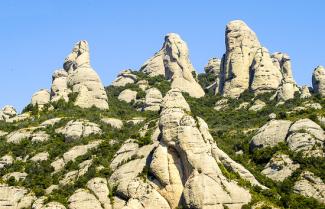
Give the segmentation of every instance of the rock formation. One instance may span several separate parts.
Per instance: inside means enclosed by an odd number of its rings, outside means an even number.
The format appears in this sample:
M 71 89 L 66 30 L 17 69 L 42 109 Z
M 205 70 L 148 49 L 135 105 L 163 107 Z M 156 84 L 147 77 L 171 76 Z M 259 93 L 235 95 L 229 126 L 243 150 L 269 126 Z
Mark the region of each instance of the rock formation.
M 0 121 L 8 121 L 8 119 L 15 117 L 17 115 L 17 111 L 16 110 L 13 106 L 7 105 L 3 107 L 0 111 Z
M 132 101 L 135 102 L 136 100 L 137 92 L 129 89 L 127 89 L 123 90 L 119 95 L 118 98 L 120 101 L 124 101 L 128 103 L 131 103 Z
M 162 101 L 162 95 L 160 91 L 156 88 L 151 88 L 147 90 L 146 89 L 145 105 L 144 110 L 147 111 L 158 111 L 160 110 L 160 106 Z
M 52 76 L 51 96 L 51 101 L 54 102 L 58 101 L 58 100 L 62 99 L 67 102 L 69 101 L 69 97 L 68 97 L 71 92 L 72 91 L 68 88 L 68 84 L 67 82 L 68 78 L 68 74 L 64 69 L 60 69 L 55 71 Z
M 223 57 L 221 65 L 221 76 L 216 76 L 216 79 L 221 79 L 220 84 L 216 89 L 215 93 L 220 93 L 227 97 L 237 98 L 245 91 L 251 91 L 256 95 L 268 92 L 276 91 L 275 97 L 280 101 L 285 101 L 294 97 L 294 93 L 299 90 L 293 78 L 290 59 L 288 55 L 281 53 L 270 54 L 266 48 L 261 45 L 255 33 L 242 21 L 236 20 L 229 23 L 226 28 L 226 52 Z
M 190 110 L 189 106 L 182 95 L 180 90 L 176 89 L 172 89 L 166 95 L 163 100 L 159 123 L 159 138 L 153 137 L 153 144 L 140 147 L 131 140 L 127 141 L 116 154 L 112 162 L 111 167 L 113 173 L 109 180 L 109 184 L 117 186 L 117 193 L 119 197 L 127 199 L 127 208 L 135 208 L 141 204 L 145 208 L 164 208 L 168 209 L 177 207 L 181 204 L 185 204 L 189 208 L 222 208 L 226 206 L 230 208 L 239 208 L 250 200 L 251 197 L 248 191 L 240 187 L 233 181 L 226 178 L 221 171 L 218 163 L 220 163 L 236 172 L 243 178 L 249 181 L 254 185 L 264 186 L 259 184 L 251 173 L 242 166 L 229 158 L 230 157 L 218 148 L 208 130 L 207 124 L 200 118 L 194 118 L 189 115 Z M 145 182 L 137 177 L 147 165 L 149 167 L 152 177 Z M 152 152 L 152 157 L 148 154 Z
M 325 95 L 325 68 L 323 66 L 319 66 L 314 70 L 313 74 L 312 79 L 313 88 L 315 93 L 321 95 L 323 98 Z
M 141 67 L 141 71 L 144 72 L 150 76 L 164 75 L 166 79 L 171 81 L 172 88 L 179 88 L 181 91 L 189 93 L 193 97 L 200 97 L 204 96 L 204 92 L 201 86 L 197 82 L 193 76 L 195 70 L 191 63 L 189 59 L 189 51 L 186 43 L 181 39 L 179 35 L 172 33 L 165 36 L 165 41 L 161 50 L 158 52 L 151 58 Z
M 294 171 L 300 167 L 299 164 L 295 164 L 289 157 L 288 155 L 280 154 L 276 154 L 276 155 L 271 158 L 271 159 L 265 167 L 265 168 L 261 173 L 269 178 L 270 178 L 275 181 L 282 181 L 286 178 L 290 176 Z
M 83 108 L 89 108 L 94 106 L 100 109 L 108 109 L 107 96 L 104 88 L 98 75 L 92 68 L 90 64 L 89 51 L 88 43 L 85 41 L 81 41 L 76 43 L 72 51 L 66 58 L 63 66 L 65 71 L 68 73 L 67 86 L 70 87 L 72 92 L 77 94 L 75 105 L 79 106 Z
M 38 105 L 38 106 L 41 110 L 44 106 L 45 105 L 49 103 L 50 101 L 50 92 L 46 89 L 42 89 L 33 94 L 31 101 L 31 103 L 33 106 Z
M 296 182 L 294 186 L 294 192 L 295 192 L 304 196 L 308 197 L 312 197 L 325 204 L 325 186 L 324 182 L 320 178 L 316 176 L 312 173 L 308 171 L 304 171 L 300 176 L 300 177 L 299 181 Z
M 137 81 L 137 76 L 132 74 L 131 70 L 124 70 L 120 72 L 117 77 L 112 83 L 111 85 L 114 86 L 120 87 L 124 87 L 125 85 L 135 83 L 136 79 Z
M 205 66 L 204 70 L 207 75 L 208 80 L 208 87 L 207 85 L 206 89 L 216 89 L 215 92 L 218 93 L 220 92 L 219 87 L 220 89 L 223 85 L 224 84 L 220 82 L 222 81 L 221 74 L 221 60 L 217 58 L 213 58 L 209 60 L 207 65 Z M 212 79 L 211 81 L 209 80 Z

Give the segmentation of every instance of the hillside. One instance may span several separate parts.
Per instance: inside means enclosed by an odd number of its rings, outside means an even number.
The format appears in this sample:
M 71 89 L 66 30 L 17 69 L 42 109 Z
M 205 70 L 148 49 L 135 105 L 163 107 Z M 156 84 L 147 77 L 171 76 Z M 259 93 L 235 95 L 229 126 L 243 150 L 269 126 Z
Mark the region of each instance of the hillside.
M 162 48 L 150 58 L 137 70 L 122 70 L 110 85 L 105 87 L 90 62 L 90 51 L 87 40 L 78 42 L 63 62 L 63 68 L 54 71 L 50 90 L 42 89 L 33 95 L 30 102 L 20 114 L 10 104 L 0 109 L 0 209 L 160 209 L 226 209 L 271 208 L 318 209 L 325 208 L 325 110 L 325 68 L 319 65 L 311 76 L 313 87 L 298 86 L 294 79 L 289 55 L 279 52 L 272 54 L 260 43 L 255 33 L 244 22 L 237 20 L 229 23 L 225 29 L 226 51 L 222 58 L 210 58 L 203 74 L 198 74 L 190 62 L 188 46 L 179 35 L 172 33 L 166 35 Z

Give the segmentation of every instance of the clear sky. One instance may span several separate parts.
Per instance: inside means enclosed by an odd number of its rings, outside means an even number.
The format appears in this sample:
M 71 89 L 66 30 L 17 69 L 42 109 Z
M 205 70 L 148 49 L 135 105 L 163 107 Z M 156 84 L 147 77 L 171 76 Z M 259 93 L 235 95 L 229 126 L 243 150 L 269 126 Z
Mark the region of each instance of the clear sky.
M 276 0 L 272 1 L 250 0 L 230 0 L 226 1 L 210 0 L 193 1 L 189 0 L 106 0 L 0 0 L 0 44 L 1 48 L 0 57 L 0 108 L 6 104 L 13 104 L 19 111 L 28 104 L 33 93 L 42 88 L 50 88 L 52 72 L 56 69 L 61 68 L 65 57 L 71 50 L 76 41 L 86 39 L 90 45 L 92 66 L 97 71 L 105 85 L 110 84 L 120 70 L 128 68 L 137 69 L 160 48 L 163 42 L 164 35 L 170 32 L 179 33 L 189 46 L 191 59 L 197 71 L 201 72 L 210 57 L 221 57 L 224 52 L 224 27 L 230 21 L 236 19 L 242 19 L 256 32 L 262 44 L 272 52 L 280 51 L 288 53 L 292 60 L 294 76 L 298 84 L 311 84 L 312 71 L 318 65 L 325 65 L 325 0 L 300 0 L 290 1 Z

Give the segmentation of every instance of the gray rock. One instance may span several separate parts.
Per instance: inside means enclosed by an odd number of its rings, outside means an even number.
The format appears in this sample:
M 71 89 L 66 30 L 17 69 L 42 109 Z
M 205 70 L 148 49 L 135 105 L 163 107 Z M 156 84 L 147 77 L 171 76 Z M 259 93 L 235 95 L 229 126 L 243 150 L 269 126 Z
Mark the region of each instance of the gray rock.
M 38 105 L 38 106 L 41 110 L 44 106 L 45 105 L 49 103 L 50 101 L 50 92 L 46 89 L 42 89 L 33 94 L 31 101 L 31 103 L 33 106 Z
M 305 85 L 301 87 L 301 93 L 300 98 L 305 99 L 312 97 L 311 96 L 311 94 L 308 86 Z
M 253 137 L 250 143 L 250 147 L 251 149 L 260 148 L 264 148 L 269 146 L 271 147 L 275 146 L 279 143 L 281 142 L 285 142 L 288 131 L 291 125 L 291 122 L 286 120 L 271 120 L 263 126 L 258 130 L 256 135 Z
M 187 45 L 181 38 L 179 35 L 172 33 L 165 35 L 165 41 L 161 50 L 158 52 L 143 65 L 140 70 L 144 72 L 150 76 L 164 75 L 166 79 L 171 81 L 172 88 L 177 88 L 184 92 L 188 93 L 193 97 L 200 97 L 204 96 L 204 92 L 201 86 L 197 82 L 195 78 L 192 73 L 196 72 L 189 59 L 189 51 Z
M 256 100 L 255 100 L 253 104 L 248 110 L 250 111 L 254 111 L 256 112 L 261 110 L 266 106 L 265 102 L 262 101 L 258 99 Z
M 71 120 L 73 121 L 69 121 L 64 127 L 59 128 L 54 131 L 57 133 L 59 133 L 64 135 L 66 141 L 73 141 L 78 140 L 83 137 L 85 137 L 96 134 L 100 134 L 103 132 L 102 131 L 97 124 L 90 122 L 86 120 Z
M 293 151 L 298 152 L 302 151 L 303 154 L 307 156 L 325 156 L 324 153 L 323 148 L 325 140 L 325 137 L 323 129 L 317 124 L 311 120 L 309 119 L 302 119 L 297 121 L 291 126 L 289 130 L 290 134 L 287 139 L 287 141 L 289 148 Z
M 22 181 L 26 178 L 28 174 L 24 172 L 11 172 L 13 173 L 9 173 L 3 176 L 2 178 L 6 181 L 8 181 L 12 176 L 18 183 L 18 181 Z
M 312 78 L 312 83 L 314 91 L 316 94 L 320 94 L 323 98 L 325 95 L 325 68 L 323 66 L 319 66 L 314 70 Z
M 216 102 L 214 109 L 218 111 L 227 109 L 229 105 L 228 104 L 228 99 L 224 98 Z
M 32 203 L 36 198 L 32 194 L 28 194 L 28 190 L 22 187 L 17 187 L 9 186 L 4 184 L 0 184 L 0 208 L 7 209 L 17 209 L 30 208 L 32 204 Z
M 308 171 L 306 171 L 301 174 L 300 178 L 295 184 L 293 189 L 295 193 L 297 193 L 307 197 L 311 197 L 314 198 L 320 202 L 324 204 L 325 204 L 325 185 L 323 181 L 312 173 Z
M 13 163 L 14 159 L 12 156 L 7 154 L 7 155 L 4 156 L 0 158 L 0 170 L 7 166 L 11 165 Z
M 123 121 L 119 119 L 113 118 L 102 118 L 101 121 L 106 124 L 111 126 L 112 127 L 117 129 L 121 129 L 123 126 Z
M 3 107 L 0 111 L 0 121 L 6 121 L 7 123 L 8 119 L 15 117 L 17 115 L 17 111 L 16 110 L 13 106 L 9 105 L 7 105 Z
M 47 152 L 43 152 L 39 153 L 33 156 L 30 160 L 35 162 L 44 161 L 48 160 L 49 156 L 49 153 Z
M 161 104 L 162 100 L 162 95 L 160 91 L 156 88 L 151 88 L 147 90 L 146 91 L 145 104 L 144 111 L 159 111 L 160 109 Z
M 270 160 L 261 173 L 271 179 L 275 181 L 282 181 L 288 177 L 291 176 L 294 171 L 300 167 L 300 165 L 298 164 L 294 164 L 292 160 L 290 159 L 288 155 L 282 154 L 275 154 Z
M 222 91 L 222 95 L 232 97 L 234 98 L 239 96 L 242 92 L 250 88 L 249 87 L 250 68 L 253 62 L 254 56 L 257 50 L 261 48 L 261 45 L 256 35 L 244 22 L 239 20 L 235 20 L 230 22 L 226 27 L 226 52 L 223 57 L 222 62 L 222 69 L 225 82 Z
M 77 94 L 75 105 L 84 108 L 90 108 L 94 106 L 100 109 L 108 109 L 107 96 L 103 85 L 98 75 L 92 68 L 90 64 L 89 49 L 87 41 L 81 41 L 76 43 L 72 51 L 66 58 L 64 64 L 64 68 L 68 73 L 68 81 L 67 85 L 71 88 L 72 92 Z
M 131 103 L 132 101 L 136 101 L 137 92 L 129 89 L 127 89 L 123 90 L 119 95 L 118 98 L 120 101 L 124 101 L 128 103 Z
M 69 209 L 80 209 L 84 208 L 98 209 L 102 209 L 101 204 L 93 194 L 84 189 L 78 189 L 68 200 L 69 205 Z
M 55 71 L 52 76 L 51 96 L 51 102 L 55 102 L 60 100 L 61 99 L 62 99 L 67 102 L 69 101 L 69 97 L 68 97 L 71 92 L 71 90 L 69 89 L 67 84 L 68 80 L 68 74 L 64 69 L 60 69 Z
M 133 74 L 132 74 L 131 70 L 124 70 L 120 72 L 117 77 L 112 83 L 111 85 L 113 86 L 122 87 L 126 86 L 128 84 L 132 84 L 136 82 L 137 78 L 137 76 Z

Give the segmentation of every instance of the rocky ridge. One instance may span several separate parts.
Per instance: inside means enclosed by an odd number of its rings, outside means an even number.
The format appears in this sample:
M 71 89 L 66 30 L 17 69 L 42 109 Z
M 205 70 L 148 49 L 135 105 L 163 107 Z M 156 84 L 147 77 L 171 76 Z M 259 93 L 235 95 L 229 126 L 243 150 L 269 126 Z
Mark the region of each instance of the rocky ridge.
M 210 59 L 203 74 L 197 75 L 189 59 L 189 51 L 185 42 L 176 34 L 167 34 L 162 49 L 146 62 L 139 71 L 123 70 L 111 84 L 105 88 L 90 63 L 88 42 L 79 41 L 65 60 L 62 68 L 53 73 L 51 90 L 41 89 L 32 96 L 31 102 L 20 115 L 12 106 L 6 106 L 0 110 L 0 208 L 15 209 L 29 208 L 38 209 L 81 209 L 85 208 L 114 209 L 188 208 L 201 209 L 218 208 L 222 209 L 257 208 L 324 208 L 324 149 L 325 145 L 324 120 L 325 116 L 323 96 L 324 68 L 320 66 L 315 69 L 312 77 L 313 87 L 298 87 L 294 80 L 289 55 L 279 52 L 271 53 L 260 43 L 255 33 L 243 22 L 237 20 L 229 23 L 226 28 L 226 52 L 221 60 L 217 58 Z

